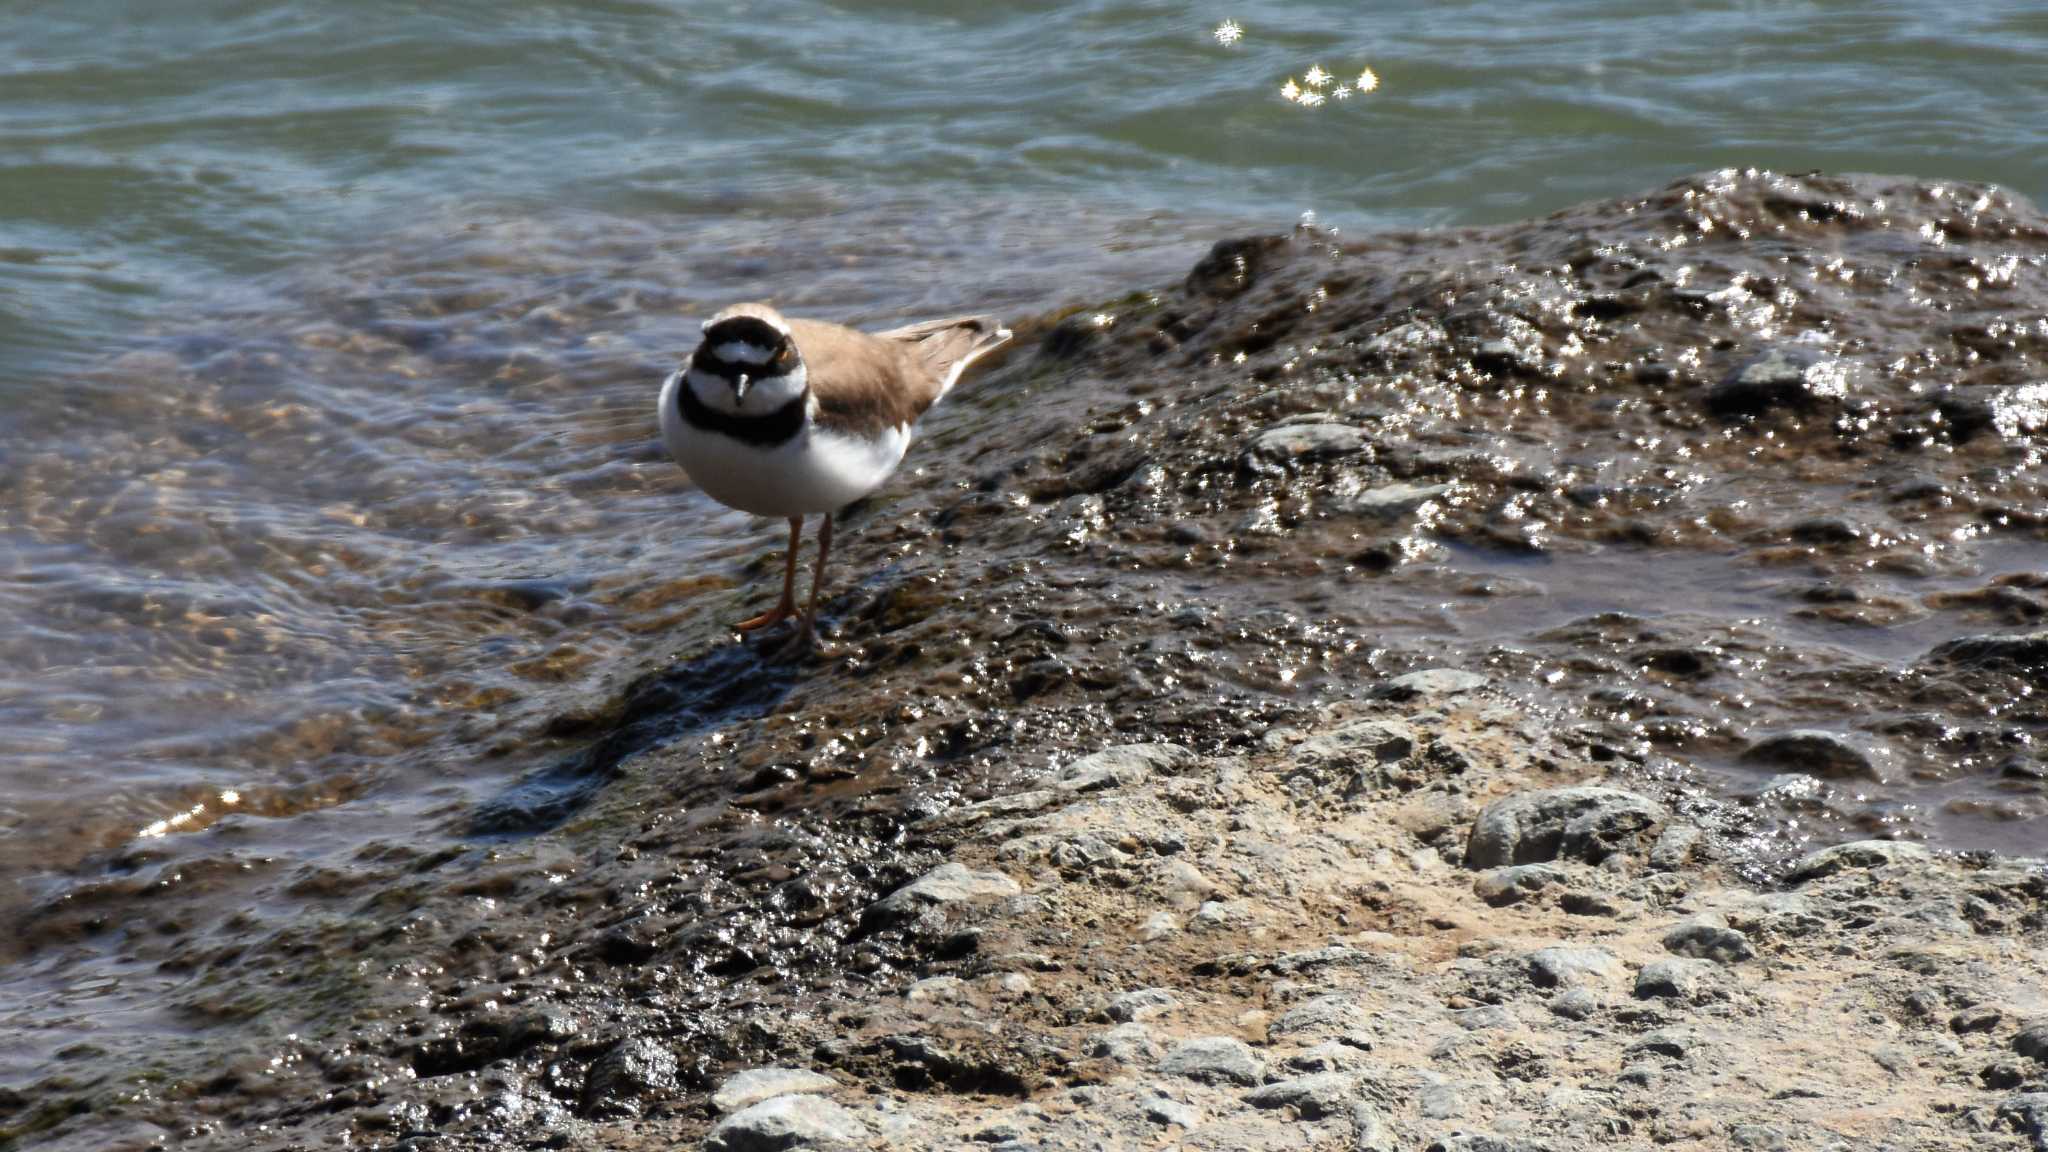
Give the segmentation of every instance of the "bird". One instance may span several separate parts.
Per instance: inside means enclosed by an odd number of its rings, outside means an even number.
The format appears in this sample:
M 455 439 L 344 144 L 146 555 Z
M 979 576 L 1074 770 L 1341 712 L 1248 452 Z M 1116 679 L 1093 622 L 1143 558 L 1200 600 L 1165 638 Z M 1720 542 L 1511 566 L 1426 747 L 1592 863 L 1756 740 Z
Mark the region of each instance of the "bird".
M 873 333 L 822 321 L 785 316 L 767 303 L 751 302 L 728 306 L 703 323 L 701 341 L 684 363 L 664 379 L 660 395 L 660 427 L 665 448 L 703 493 L 721 504 L 750 514 L 786 519 L 790 528 L 781 598 L 771 610 L 732 625 L 744 637 L 794 617 L 796 568 L 805 517 L 822 515 L 810 594 L 797 628 L 781 652 L 798 652 L 815 645 L 817 605 L 825 579 L 835 513 L 877 489 L 894 473 L 909 448 L 918 419 L 950 390 L 969 366 L 1010 341 L 1013 334 L 990 314 L 927 321 Z

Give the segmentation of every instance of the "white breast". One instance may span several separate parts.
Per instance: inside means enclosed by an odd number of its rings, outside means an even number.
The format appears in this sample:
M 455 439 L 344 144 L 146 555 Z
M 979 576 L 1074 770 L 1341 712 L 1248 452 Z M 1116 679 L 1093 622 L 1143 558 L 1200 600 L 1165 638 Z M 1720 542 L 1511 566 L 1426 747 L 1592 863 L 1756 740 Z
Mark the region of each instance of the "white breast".
M 682 419 L 676 400 L 681 373 L 668 378 L 661 393 L 660 419 L 664 442 L 670 454 L 706 494 L 728 506 L 757 515 L 782 518 L 836 511 L 875 490 L 895 471 L 911 441 L 910 427 L 895 427 L 874 441 L 822 431 L 807 421 L 802 431 L 785 444 L 757 448 L 721 434 L 697 430 Z

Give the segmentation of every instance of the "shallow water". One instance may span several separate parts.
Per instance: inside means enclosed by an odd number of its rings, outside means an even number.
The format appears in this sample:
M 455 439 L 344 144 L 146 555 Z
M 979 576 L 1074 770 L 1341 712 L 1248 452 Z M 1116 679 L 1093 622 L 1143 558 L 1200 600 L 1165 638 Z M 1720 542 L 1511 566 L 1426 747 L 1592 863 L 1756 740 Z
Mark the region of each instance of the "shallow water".
M 577 715 L 602 710 L 621 684 L 754 608 L 779 531 L 698 500 L 653 444 L 653 383 L 711 307 L 742 296 L 864 325 L 971 308 L 1024 316 L 1177 279 L 1216 236 L 1315 218 L 1342 233 L 1520 219 L 1724 164 L 1895 171 L 2048 194 L 2048 19 L 2035 4 L 1731 4 L 1641 9 L 1485 1 L 1395 15 L 1338 4 L 1024 4 L 967 12 L 929 3 L 783 5 L 772 23 L 743 7 L 669 4 L 17 5 L 0 61 L 0 914 L 109 891 L 165 844 L 233 815 L 234 841 L 255 857 L 334 861 L 377 841 L 453 837 L 478 799 L 578 744 Z M 1790 613 L 1770 574 L 1698 557 L 1556 556 L 1538 566 L 1469 551 L 1452 568 L 1527 581 L 1525 592 L 1445 610 L 1420 591 L 1374 607 L 1376 624 L 1409 637 L 1512 634 L 1540 651 L 1543 631 L 1604 611 L 1657 612 L 1633 592 L 1677 577 L 1700 629 L 1769 617 L 1769 641 L 1836 651 L 1866 665 L 1903 659 L 1948 634 L 1948 616 L 1873 631 Z M 40 1038 L 0 1057 L 0 1082 L 30 1077 L 80 1018 L 112 1031 L 164 1028 L 119 972 L 69 953 L 17 969 L 3 987 Z M 2028 835 L 1948 802 L 1983 781 L 1930 782 L 1912 830 L 1963 846 L 2024 850 Z M 1959 562 L 1958 588 L 2004 572 L 2048 571 L 2038 546 Z M 1279 97 L 1315 64 L 1336 75 L 1318 107 Z M 1705 748 L 1737 792 L 1756 774 Z

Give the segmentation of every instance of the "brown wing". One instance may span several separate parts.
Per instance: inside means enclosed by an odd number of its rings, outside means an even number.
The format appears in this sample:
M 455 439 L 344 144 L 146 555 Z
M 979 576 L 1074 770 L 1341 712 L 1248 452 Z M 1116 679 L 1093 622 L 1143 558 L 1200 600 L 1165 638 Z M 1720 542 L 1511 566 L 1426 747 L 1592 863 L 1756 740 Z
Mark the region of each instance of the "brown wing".
M 871 437 L 885 429 L 910 425 L 943 393 L 942 381 L 908 344 L 833 324 L 792 318 L 787 323 L 807 370 L 808 385 L 818 404 L 817 423 L 828 428 Z
M 950 387 L 968 365 L 1009 341 L 1012 334 L 992 315 L 973 315 L 918 323 L 878 333 L 876 338 L 910 344 L 916 356 L 941 383 L 941 392 Z

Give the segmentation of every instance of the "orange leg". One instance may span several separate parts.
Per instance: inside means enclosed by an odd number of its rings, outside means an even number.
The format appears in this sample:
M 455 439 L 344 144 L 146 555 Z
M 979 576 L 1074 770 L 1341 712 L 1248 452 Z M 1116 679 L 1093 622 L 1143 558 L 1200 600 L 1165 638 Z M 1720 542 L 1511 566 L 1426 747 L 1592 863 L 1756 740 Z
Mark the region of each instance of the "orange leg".
M 832 515 L 828 513 L 823 517 L 818 536 L 818 552 L 814 570 L 813 583 L 800 626 L 778 655 L 786 657 L 800 653 L 814 646 L 816 641 L 815 623 L 821 590 L 825 582 L 825 573 L 832 535 Z
M 799 517 L 792 517 L 788 520 L 790 527 L 790 538 L 785 560 L 785 579 L 780 602 L 768 612 L 732 625 L 735 630 L 746 633 L 758 630 L 780 622 L 795 614 L 794 583 L 803 519 Z

